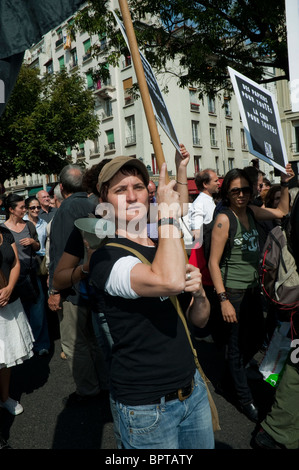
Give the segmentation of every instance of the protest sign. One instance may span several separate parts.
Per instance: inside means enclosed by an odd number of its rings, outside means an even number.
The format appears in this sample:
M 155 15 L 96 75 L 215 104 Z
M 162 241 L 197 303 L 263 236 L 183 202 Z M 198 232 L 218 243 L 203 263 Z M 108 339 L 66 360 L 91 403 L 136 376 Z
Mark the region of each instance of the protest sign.
M 270 91 L 229 67 L 228 67 L 234 90 L 237 99 L 250 153 L 251 153 L 281 171 L 286 172 L 285 167 L 288 162 L 286 150 L 281 126 L 279 113 L 275 97 Z
M 175 147 L 180 152 L 179 142 L 174 128 L 161 92 L 158 84 L 152 69 L 149 63 L 140 51 L 139 52 L 140 56 L 151 100 L 154 112 L 156 119 Z M 130 50 L 129 44 L 124 26 L 117 16 L 113 10 L 114 16 L 119 26 L 128 48 Z

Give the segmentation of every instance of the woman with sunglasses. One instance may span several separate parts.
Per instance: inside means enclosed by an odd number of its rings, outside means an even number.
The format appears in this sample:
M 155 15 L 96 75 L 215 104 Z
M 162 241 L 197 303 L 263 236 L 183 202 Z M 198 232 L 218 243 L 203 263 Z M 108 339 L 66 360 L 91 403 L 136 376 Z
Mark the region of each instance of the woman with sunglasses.
M 259 283 L 259 264 L 260 254 L 258 233 L 255 223 L 255 219 L 267 220 L 281 218 L 289 212 L 289 205 L 288 182 L 294 175 L 290 163 L 286 167 L 287 174 L 281 173 L 281 197 L 277 208 L 265 208 L 252 205 L 248 207 L 253 191 L 251 182 L 244 170 L 236 169 L 231 170 L 226 174 L 221 189 L 222 203 L 226 210 L 232 211 L 237 220 L 237 229 L 234 239 L 234 244 L 230 251 L 225 250 L 229 235 L 229 220 L 225 212 L 218 214 L 213 228 L 211 240 L 211 252 L 209 262 L 209 269 L 221 308 L 221 330 L 226 337 L 227 351 L 227 367 L 221 385 L 224 392 L 231 391 L 236 397 L 237 404 L 242 412 L 250 419 L 256 423 L 259 419 L 258 410 L 254 402 L 247 380 L 245 369 L 246 365 L 258 351 L 264 339 L 264 328 L 263 313 Z
M 32 222 L 35 226 L 40 244 L 40 249 L 36 254 L 43 258 L 45 255 L 45 247 L 47 236 L 47 222 L 39 217 L 39 215 L 41 208 L 40 204 L 38 200 L 35 196 L 31 196 L 25 200 L 25 206 L 27 213 L 23 218 L 23 220 L 28 220 Z

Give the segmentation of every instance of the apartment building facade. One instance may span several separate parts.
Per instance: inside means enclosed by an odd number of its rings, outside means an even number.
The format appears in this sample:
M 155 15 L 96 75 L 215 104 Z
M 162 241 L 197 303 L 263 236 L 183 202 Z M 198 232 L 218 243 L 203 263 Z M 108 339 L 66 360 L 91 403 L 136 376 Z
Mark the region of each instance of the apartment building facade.
M 87 88 L 91 89 L 94 95 L 95 111 L 100 118 L 99 135 L 95 141 L 78 142 L 78 149 L 68 149 L 67 153 L 73 162 L 89 167 L 105 158 L 112 158 L 118 155 L 134 156 L 145 163 L 153 180 L 158 182 L 158 168 L 149 132 L 141 98 L 137 98 L 132 91 L 132 85 L 137 81 L 132 61 L 129 52 L 121 57 L 118 68 L 109 66 L 109 80 L 93 81 L 90 69 L 96 66 L 97 62 L 105 62 L 105 54 L 108 46 L 107 38 L 97 35 L 89 36 L 87 32 L 80 33 L 72 40 L 68 33 L 71 17 L 44 36 L 41 41 L 25 53 L 25 62 L 32 67 L 38 67 L 41 75 L 57 72 L 63 68 L 70 73 L 77 69 L 85 80 Z M 205 168 L 214 168 L 220 177 L 233 167 L 242 168 L 250 164 L 254 156 L 248 152 L 244 129 L 241 120 L 237 101 L 234 95 L 230 100 L 224 91 L 213 97 L 205 96 L 200 100 L 196 87 L 179 88 L 175 74 L 168 73 L 155 75 L 161 90 L 179 142 L 183 142 L 192 157 L 187 169 L 190 180 L 190 193 L 194 192 L 191 181 L 196 173 Z M 57 175 L 34 175 L 21 177 L 16 180 L 6 182 L 6 188 L 26 195 L 33 194 L 42 187 L 47 188 L 57 182 Z M 175 177 L 175 149 L 168 137 L 158 125 L 161 142 L 170 177 Z M 274 168 L 259 160 L 261 170 L 265 172 L 270 181 L 274 179 Z M 95 43 L 100 43 L 101 50 L 97 58 L 91 57 L 90 46 Z M 183 72 L 175 62 L 169 66 L 177 75 Z

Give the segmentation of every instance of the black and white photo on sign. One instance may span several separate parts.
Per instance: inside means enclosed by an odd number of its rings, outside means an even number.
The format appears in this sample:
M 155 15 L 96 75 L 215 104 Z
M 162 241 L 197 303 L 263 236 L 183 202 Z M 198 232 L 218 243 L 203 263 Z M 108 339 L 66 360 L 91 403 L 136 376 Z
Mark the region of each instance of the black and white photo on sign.
M 288 161 L 281 125 L 279 113 L 275 97 L 272 93 L 260 85 L 240 73 L 229 67 L 228 68 L 239 107 L 240 112 L 250 153 L 281 171 L 285 172 L 285 167 Z
M 140 58 L 142 63 L 145 76 L 155 116 L 156 119 L 176 149 L 180 152 L 180 148 L 178 139 L 167 108 L 163 97 L 151 66 L 147 60 L 139 50 Z M 130 50 L 129 44 L 124 25 L 119 19 L 113 10 L 114 16 L 119 26 L 128 48 Z

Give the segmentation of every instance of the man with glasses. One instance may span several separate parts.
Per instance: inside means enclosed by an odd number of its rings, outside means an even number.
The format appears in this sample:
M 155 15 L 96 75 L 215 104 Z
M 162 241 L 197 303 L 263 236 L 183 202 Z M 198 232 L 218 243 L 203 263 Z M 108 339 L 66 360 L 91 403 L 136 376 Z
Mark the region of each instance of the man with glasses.
M 51 199 L 47 191 L 43 190 L 42 190 L 38 192 L 36 196 L 41 206 L 41 211 L 40 209 L 39 217 L 43 219 L 48 223 L 53 217 L 57 209 L 53 207 L 51 207 L 50 202 L 51 204 Z

